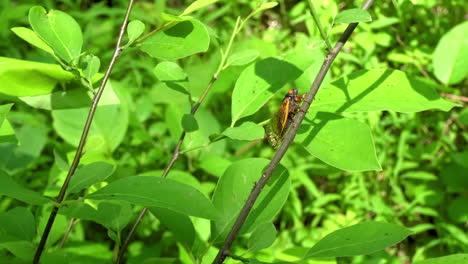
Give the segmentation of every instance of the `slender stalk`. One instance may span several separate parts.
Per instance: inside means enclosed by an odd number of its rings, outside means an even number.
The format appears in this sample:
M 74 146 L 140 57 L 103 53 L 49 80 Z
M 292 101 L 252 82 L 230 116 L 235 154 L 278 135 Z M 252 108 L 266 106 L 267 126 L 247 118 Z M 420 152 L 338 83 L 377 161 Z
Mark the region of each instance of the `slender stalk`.
M 295 116 L 293 124 L 290 129 L 286 134 L 281 145 L 266 168 L 261 177 L 255 185 L 239 214 L 239 215 L 212 264 L 218 264 L 223 263 L 224 260 L 229 253 L 229 250 L 235 238 L 240 230 L 256 200 L 272 175 L 275 169 L 293 141 L 296 134 L 318 90 L 334 60 L 358 24 L 359 23 L 353 23 L 348 25 L 348 26 L 332 50 L 327 55 L 308 93 L 307 94 L 301 107 L 303 111 L 299 111 Z M 374 0 L 366 0 L 361 9 L 368 9 L 372 4 Z
M 132 8 L 134 0 L 129 0 L 128 6 L 120 31 L 116 44 L 113 55 L 100 86 L 95 95 L 80 139 L 73 161 L 70 167 L 65 180 L 61 188 L 57 198 L 57 204 L 61 204 L 65 197 L 66 191 L 70 182 L 71 178 L 74 174 L 79 164 L 90 128 L 100 99 L 111 73 L 117 58 L 122 50 L 121 43 L 128 21 L 129 16 Z M 33 264 L 38 264 L 45 246 L 48 237 L 60 206 L 55 205 L 52 210 L 38 246 L 33 260 Z
M 325 33 L 325 31 L 322 25 L 321 24 L 320 20 L 312 1 L 314 0 L 307 0 L 308 2 L 311 15 L 313 18 L 317 27 L 319 30 L 321 36 L 325 42 L 328 51 L 330 51 L 332 50 L 332 46 L 330 42 Z

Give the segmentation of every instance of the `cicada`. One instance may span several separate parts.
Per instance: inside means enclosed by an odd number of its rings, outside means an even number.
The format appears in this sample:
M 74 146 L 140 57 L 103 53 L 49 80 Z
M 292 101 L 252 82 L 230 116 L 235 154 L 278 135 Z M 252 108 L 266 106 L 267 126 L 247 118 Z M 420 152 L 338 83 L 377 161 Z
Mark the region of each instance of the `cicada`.
M 281 106 L 276 115 L 272 118 L 267 130 L 267 137 L 270 144 L 273 148 L 277 148 L 281 143 L 284 135 L 292 123 L 295 115 L 299 109 L 301 101 L 303 100 L 303 97 L 299 96 L 296 88 L 289 90 L 283 99 Z

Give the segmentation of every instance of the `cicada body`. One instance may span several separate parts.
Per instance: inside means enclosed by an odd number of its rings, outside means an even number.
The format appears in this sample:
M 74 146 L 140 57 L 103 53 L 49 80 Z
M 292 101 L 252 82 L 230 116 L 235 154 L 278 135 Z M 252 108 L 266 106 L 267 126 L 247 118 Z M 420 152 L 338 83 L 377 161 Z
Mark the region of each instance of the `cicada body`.
M 276 148 L 279 146 L 285 133 L 292 123 L 293 119 L 299 108 L 299 105 L 303 98 L 299 96 L 296 88 L 290 89 L 283 99 L 281 106 L 276 115 L 272 118 L 269 129 L 267 132 L 269 144 Z

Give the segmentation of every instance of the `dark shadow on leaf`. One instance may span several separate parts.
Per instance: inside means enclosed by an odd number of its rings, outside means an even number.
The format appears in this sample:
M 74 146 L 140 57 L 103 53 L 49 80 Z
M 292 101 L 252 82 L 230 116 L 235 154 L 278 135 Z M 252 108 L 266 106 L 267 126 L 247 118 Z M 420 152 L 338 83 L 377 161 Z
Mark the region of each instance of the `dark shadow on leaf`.
M 407 78 L 410 82 L 411 87 L 417 92 L 423 96 L 427 99 L 433 101 L 431 100 L 436 100 L 440 99 L 440 98 L 439 94 L 435 91 L 437 91 L 437 84 L 427 81 L 423 79 L 411 78 Z
M 194 27 L 191 21 L 183 21 L 164 31 L 164 34 L 173 37 L 177 37 L 184 38 L 186 37 L 193 31 Z
M 255 74 L 270 84 L 269 90 L 274 93 L 279 89 L 289 82 L 296 80 L 303 72 L 298 68 L 294 65 L 288 62 L 274 58 L 267 58 L 257 62 L 255 66 Z M 255 93 L 255 91 L 252 92 Z
M 164 82 L 168 87 L 179 92 L 189 95 L 189 93 L 185 87 L 181 85 L 181 82 L 183 81 L 168 81 Z

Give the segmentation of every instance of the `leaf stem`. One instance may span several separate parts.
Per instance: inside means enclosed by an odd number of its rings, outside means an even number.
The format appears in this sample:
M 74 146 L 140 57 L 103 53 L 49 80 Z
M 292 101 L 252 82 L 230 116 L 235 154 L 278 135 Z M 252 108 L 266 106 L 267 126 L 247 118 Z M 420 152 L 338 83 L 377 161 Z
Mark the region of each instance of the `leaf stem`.
M 309 8 L 310 13 L 314 20 L 316 25 L 319 30 L 321 36 L 325 43 L 327 47 L 327 50 L 330 51 L 332 50 L 332 46 L 328 38 L 325 33 L 324 29 L 321 23 L 318 15 L 312 1 L 314 0 L 308 0 Z
M 122 50 L 121 43 L 128 21 L 131 10 L 132 9 L 134 0 L 129 0 L 129 2 L 116 44 L 113 55 L 101 84 L 94 97 L 84 128 L 72 163 L 70 167 L 65 180 L 61 188 L 56 203 L 61 204 L 65 197 L 66 191 L 71 179 L 75 172 L 79 164 L 90 128 L 96 110 L 100 99 L 111 73 L 117 58 Z M 38 264 L 45 246 L 47 240 L 59 209 L 59 206 L 54 206 L 51 212 L 45 228 L 42 234 L 41 239 L 34 255 L 33 264 Z
M 221 246 L 216 257 L 212 263 L 217 264 L 223 263 L 233 242 L 245 221 L 256 200 L 272 175 L 274 171 L 289 147 L 292 143 L 300 125 L 305 117 L 305 115 L 333 62 L 336 57 L 342 49 L 344 45 L 359 23 L 351 23 L 342 34 L 333 49 L 329 51 L 312 85 L 304 100 L 304 102 L 301 107 L 305 111 L 299 111 L 296 115 L 292 126 L 286 133 L 282 143 L 275 154 L 258 181 L 255 185 L 239 214 L 234 224 L 222 246 Z M 372 4 L 374 0 L 366 0 L 361 8 L 367 10 Z

